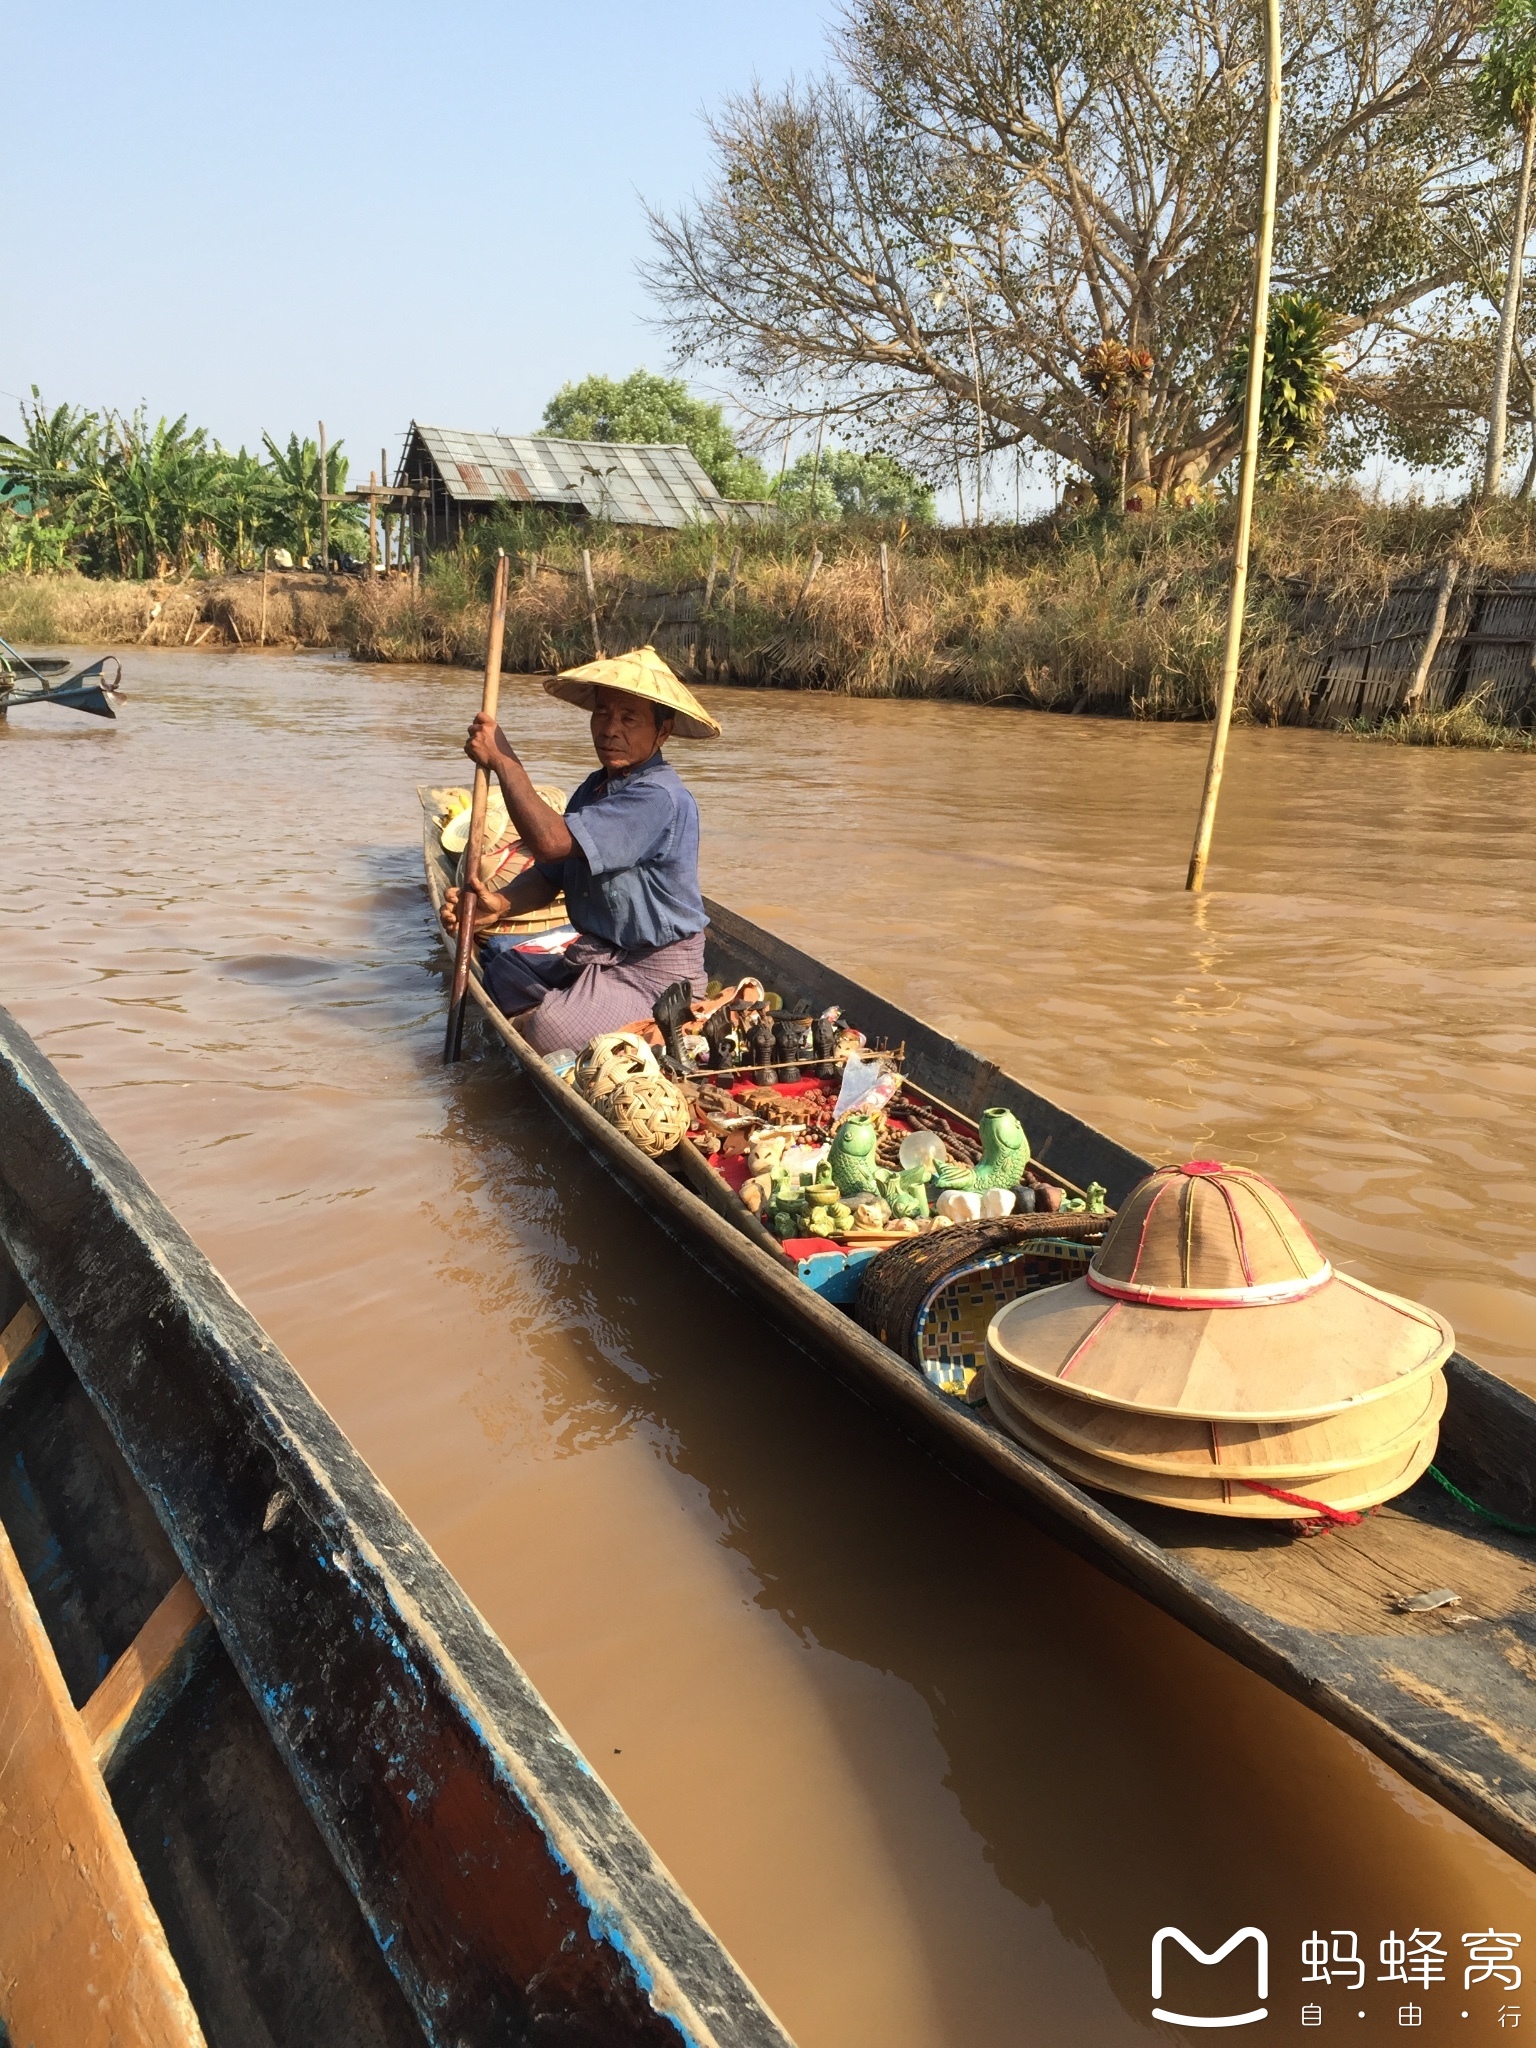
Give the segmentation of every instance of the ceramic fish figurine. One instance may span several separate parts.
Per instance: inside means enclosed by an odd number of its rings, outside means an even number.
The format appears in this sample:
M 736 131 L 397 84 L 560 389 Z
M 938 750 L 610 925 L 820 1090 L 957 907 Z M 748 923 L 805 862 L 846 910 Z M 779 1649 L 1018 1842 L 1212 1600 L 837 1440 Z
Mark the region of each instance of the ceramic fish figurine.
M 877 1195 L 882 1191 L 877 1178 L 880 1171 L 876 1163 L 877 1132 L 874 1123 L 866 1116 L 855 1114 L 845 1118 L 834 1133 L 825 1168 L 844 1196 Z
M 1018 1119 L 1007 1109 L 994 1107 L 983 1111 L 980 1128 L 982 1147 L 981 1159 L 973 1166 L 946 1165 L 937 1169 L 936 1184 L 942 1190 L 956 1189 L 981 1191 L 991 1188 L 1015 1188 L 1023 1177 L 1030 1155 L 1027 1139 Z

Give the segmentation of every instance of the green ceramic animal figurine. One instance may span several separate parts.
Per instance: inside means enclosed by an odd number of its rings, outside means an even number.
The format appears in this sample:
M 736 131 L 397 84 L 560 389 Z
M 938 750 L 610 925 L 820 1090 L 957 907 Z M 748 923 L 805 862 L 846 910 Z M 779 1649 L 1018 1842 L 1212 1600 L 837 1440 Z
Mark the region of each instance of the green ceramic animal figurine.
M 930 1164 L 903 1171 L 879 1171 L 880 1193 L 889 1206 L 892 1216 L 898 1218 L 921 1219 L 929 1215 L 929 1204 L 926 1184 L 933 1174 L 933 1168 Z
M 1086 1213 L 1096 1216 L 1106 1215 L 1107 1211 L 1106 1197 L 1107 1191 L 1103 1184 L 1092 1181 L 1086 1190 L 1087 1202 Z
M 844 1197 L 882 1193 L 878 1181 L 879 1169 L 876 1163 L 877 1131 L 871 1119 L 863 1115 L 853 1115 L 845 1118 L 834 1134 L 824 1168 Z
M 938 1168 L 935 1178 L 939 1190 L 967 1190 L 982 1191 L 994 1188 L 1015 1189 L 1022 1179 L 1030 1157 L 1028 1142 L 1019 1120 L 1007 1109 L 994 1107 L 983 1111 L 980 1127 L 983 1155 L 975 1166 L 946 1165 Z

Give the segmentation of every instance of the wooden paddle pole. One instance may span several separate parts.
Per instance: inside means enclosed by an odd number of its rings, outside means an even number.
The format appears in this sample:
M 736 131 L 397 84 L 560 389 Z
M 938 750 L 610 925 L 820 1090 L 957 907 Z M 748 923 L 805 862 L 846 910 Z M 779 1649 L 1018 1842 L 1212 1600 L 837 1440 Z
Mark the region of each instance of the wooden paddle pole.
M 464 883 L 459 895 L 457 940 L 443 1063 L 453 1064 L 460 1056 L 478 898 L 474 889 L 478 878 L 489 789 L 489 772 L 477 763 L 473 784 L 469 832 L 465 856 Z M 498 705 L 508 581 L 508 558 L 503 550 L 498 550 L 481 705 L 481 711 L 495 718 Z
M 1267 340 L 1270 274 L 1276 205 L 1278 153 L 1282 96 L 1280 0 L 1266 0 L 1266 97 L 1260 218 L 1255 263 L 1244 412 L 1244 426 L 1233 567 L 1222 673 L 1201 808 L 1186 881 L 1187 891 L 1202 890 L 1211 843 L 1238 678 L 1245 609 L 1251 522 L 1258 466 L 1263 380 Z

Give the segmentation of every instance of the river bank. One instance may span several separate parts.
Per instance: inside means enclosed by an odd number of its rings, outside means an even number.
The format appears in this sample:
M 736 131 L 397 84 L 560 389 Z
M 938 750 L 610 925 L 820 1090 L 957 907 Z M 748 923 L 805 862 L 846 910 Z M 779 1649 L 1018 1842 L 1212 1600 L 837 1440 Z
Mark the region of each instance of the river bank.
M 927 697 L 1160 721 L 1208 718 L 1219 681 L 1229 573 L 1229 507 L 1214 501 L 1127 520 L 1103 514 L 973 531 L 867 524 L 670 531 L 575 526 L 530 513 L 500 513 L 414 578 L 398 573 L 379 580 L 278 571 L 138 584 L 44 575 L 0 579 L 0 633 L 21 641 L 104 645 L 338 648 L 365 662 L 479 666 L 485 645 L 491 565 L 498 545 L 513 557 L 505 663 L 522 672 L 550 671 L 590 657 L 594 637 L 609 648 L 649 640 L 691 681 L 813 690 L 868 697 Z M 1536 643 L 1536 509 L 1509 501 L 1470 521 L 1458 506 L 1373 503 L 1350 491 L 1287 489 L 1263 501 L 1257 522 L 1238 716 L 1247 722 L 1325 724 L 1411 744 L 1530 748 L 1536 705 L 1523 633 Z M 1414 667 L 1433 636 L 1439 647 L 1423 678 Z M 1448 605 L 1438 601 L 1449 564 L 1456 574 Z

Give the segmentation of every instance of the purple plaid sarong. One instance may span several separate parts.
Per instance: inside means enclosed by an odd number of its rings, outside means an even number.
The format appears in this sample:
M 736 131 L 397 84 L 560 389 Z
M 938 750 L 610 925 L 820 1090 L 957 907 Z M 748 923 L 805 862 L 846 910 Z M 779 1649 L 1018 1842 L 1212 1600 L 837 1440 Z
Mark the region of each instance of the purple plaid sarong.
M 563 954 L 518 952 L 510 935 L 493 936 L 482 943 L 481 962 L 486 989 L 534 1050 L 544 1055 L 564 1048 L 578 1052 L 594 1037 L 648 1017 L 656 997 L 674 981 L 690 981 L 697 998 L 706 990 L 703 931 L 658 947 L 624 950 L 582 933 Z

